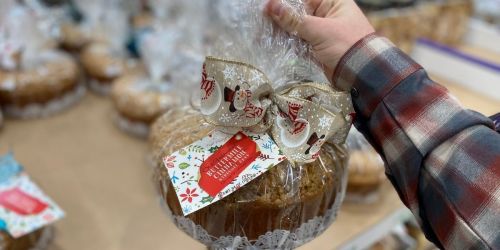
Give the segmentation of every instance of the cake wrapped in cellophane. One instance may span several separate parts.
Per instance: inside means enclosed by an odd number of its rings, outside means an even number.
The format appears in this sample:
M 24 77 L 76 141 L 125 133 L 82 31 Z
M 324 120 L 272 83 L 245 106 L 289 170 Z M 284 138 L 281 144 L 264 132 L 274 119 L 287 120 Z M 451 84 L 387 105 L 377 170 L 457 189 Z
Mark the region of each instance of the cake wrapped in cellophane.
M 0 6 L 0 56 L 0 102 L 7 116 L 19 118 L 35 118 L 48 116 L 66 109 L 78 101 L 85 92 L 85 88 L 80 84 L 80 74 L 76 61 L 67 54 L 57 49 L 55 40 L 50 31 L 52 21 L 48 15 L 43 14 L 41 9 L 36 9 L 40 6 L 19 3 L 11 0 L 5 0 Z
M 203 60 L 203 43 L 205 35 L 200 29 L 206 21 L 206 15 L 202 15 L 204 4 L 194 4 L 178 1 L 175 6 L 173 1 L 157 1 L 151 3 L 155 10 L 164 10 L 159 13 L 154 12 L 154 20 L 149 28 L 137 34 L 135 38 L 137 44 L 139 55 L 146 69 L 126 73 L 114 81 L 111 94 L 118 114 L 116 121 L 119 127 L 130 134 L 147 138 L 150 124 L 166 111 L 174 107 L 188 104 L 190 99 L 189 94 L 199 81 L 199 74 Z
M 280 30 L 263 13 L 264 0 L 252 0 L 232 1 L 217 1 L 221 17 L 218 38 L 204 62 L 198 100 L 191 107 L 175 108 L 163 115 L 153 124 L 150 139 L 154 162 L 156 166 L 154 179 L 162 199 L 162 203 L 172 218 L 176 226 L 195 239 L 213 249 L 290 249 L 300 246 L 321 234 L 334 220 L 344 196 L 348 156 L 344 142 L 352 123 L 353 111 L 349 93 L 333 91 L 319 67 L 311 58 L 309 44 Z M 304 7 L 301 1 L 285 1 L 300 16 L 304 15 Z

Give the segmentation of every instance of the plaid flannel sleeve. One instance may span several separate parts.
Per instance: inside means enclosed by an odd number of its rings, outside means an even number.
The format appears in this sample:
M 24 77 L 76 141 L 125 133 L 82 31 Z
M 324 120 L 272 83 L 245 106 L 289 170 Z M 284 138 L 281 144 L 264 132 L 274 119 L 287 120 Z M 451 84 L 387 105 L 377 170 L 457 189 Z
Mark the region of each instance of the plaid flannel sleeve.
M 335 85 L 339 87 L 353 85 L 353 101 L 357 114 L 356 125 L 383 157 L 386 163 L 386 173 L 396 189 L 405 205 L 410 208 L 422 227 L 427 237 L 439 247 L 450 249 L 500 249 L 500 134 L 494 131 L 492 121 L 478 113 L 463 108 L 458 102 L 445 88 L 429 79 L 425 71 L 415 62 L 386 39 L 372 34 L 366 37 L 353 46 L 340 62 L 333 76 Z

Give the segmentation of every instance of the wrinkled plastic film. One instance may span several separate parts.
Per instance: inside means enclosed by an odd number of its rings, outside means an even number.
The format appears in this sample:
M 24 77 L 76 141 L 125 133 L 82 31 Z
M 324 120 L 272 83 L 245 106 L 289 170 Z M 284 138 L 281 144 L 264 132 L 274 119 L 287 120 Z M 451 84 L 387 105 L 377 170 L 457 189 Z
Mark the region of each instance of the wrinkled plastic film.
M 126 40 L 128 37 L 128 19 L 133 11 L 126 8 L 129 7 L 119 0 L 102 1 L 98 0 L 88 0 L 84 1 L 75 1 L 77 8 L 83 13 L 84 19 L 80 26 L 87 39 L 106 43 L 112 47 L 116 52 L 123 51 Z
M 188 104 L 189 96 L 198 85 L 203 57 L 203 46 L 204 36 L 203 27 L 207 19 L 203 12 L 206 4 L 180 1 L 153 1 L 149 3 L 151 10 L 162 9 L 164 13 L 153 12 L 154 18 L 147 28 L 142 28 L 136 35 L 138 51 L 146 70 L 123 75 L 115 81 L 112 93 L 113 99 L 120 114 L 116 120 L 119 127 L 126 132 L 142 137 L 147 136 L 149 124 L 166 111 L 174 107 Z
M 166 13 L 159 13 L 153 12 L 156 17 L 156 21 L 153 26 L 153 32 L 163 39 L 162 46 L 156 51 L 162 55 L 162 59 L 156 59 L 164 62 L 157 64 L 158 71 L 163 71 L 163 75 L 167 75 L 172 86 L 177 90 L 184 100 L 189 100 L 194 88 L 197 88 L 200 78 L 202 65 L 205 53 L 204 43 L 208 34 L 205 28 L 209 20 L 208 11 L 209 3 L 205 1 L 194 4 L 192 1 L 152 1 L 150 4 L 154 10 L 162 10 Z M 145 61 L 150 61 L 146 57 Z
M 152 25 L 151 32 L 147 32 L 140 40 L 140 53 L 145 63 L 151 77 L 155 80 L 166 75 L 170 78 L 175 78 L 176 82 L 180 82 L 185 83 L 190 81 L 192 86 L 198 83 L 199 77 L 193 70 L 199 71 L 203 57 L 203 44 L 205 37 L 203 29 L 208 18 L 204 11 L 206 6 L 204 3 L 194 4 L 190 2 L 172 1 L 154 1 L 150 3 L 152 9 L 166 11 L 161 15 L 155 12 L 155 20 Z M 197 77 L 195 81 L 193 75 Z
M 78 67 L 72 59 L 63 54 L 53 51 L 47 51 L 43 52 L 39 52 L 38 57 L 31 64 L 20 71 L 10 71 L 4 72 L 0 78 L 0 83 L 3 87 L 0 91 L 0 98 L 2 102 L 4 112 L 8 116 L 26 119 L 50 116 L 72 106 L 80 100 L 85 95 L 85 88 L 79 81 Z M 16 81 L 9 81 L 14 75 L 17 76 Z M 50 72 L 44 75 L 43 72 Z
M 126 41 L 128 37 L 128 16 L 126 12 L 120 9 L 116 8 L 112 8 L 103 13 L 100 17 L 96 29 L 93 33 L 97 36 L 97 40 L 106 42 L 116 51 L 123 51 L 125 46 Z
M 0 51 L 1 55 L 0 68 L 0 98 L 5 114 L 12 117 L 29 118 L 48 116 L 65 109 L 75 103 L 83 96 L 84 90 L 78 83 L 79 72 L 76 62 L 66 54 L 61 53 L 54 49 L 54 39 L 47 34 L 47 25 L 52 23 L 47 11 L 43 6 L 36 4 L 32 1 L 26 1 L 26 5 L 16 4 L 11 5 L 5 16 L 0 16 Z
M 243 1 L 219 1 L 219 15 L 223 21 L 222 30 L 214 45 L 209 51 L 209 55 L 217 57 L 247 63 L 255 66 L 265 73 L 272 83 L 275 89 L 282 87 L 287 83 L 302 80 L 308 80 L 323 83 L 328 82 L 321 69 L 311 56 L 311 46 L 297 37 L 292 36 L 273 23 L 268 16 L 263 15 L 264 8 L 267 1 L 259 0 L 245 0 Z M 282 1 L 287 7 L 293 11 L 299 20 L 305 15 L 304 5 L 301 0 Z
M 27 65 L 31 65 L 38 57 L 39 52 L 42 50 L 50 49 L 53 45 L 51 37 L 44 33 L 42 29 L 38 26 L 41 21 L 44 21 L 29 8 L 18 3 L 17 5 L 11 5 L 9 11 L 5 12 L 5 15 L 0 17 L 0 45 L 1 53 L 3 54 L 2 59 L 9 58 L 15 58 L 17 53 L 20 55 L 18 59 L 9 63 L 3 61 L 1 66 L 9 70 L 26 67 Z
M 169 62 L 170 62 L 175 50 L 175 45 L 178 41 L 179 35 L 174 32 L 164 29 L 158 28 L 158 29 L 145 35 L 141 40 L 140 53 L 144 63 L 153 82 L 159 83 L 164 80 L 168 71 L 172 68 Z
M 71 34 L 75 36 L 63 42 L 69 50 L 77 50 L 86 44 L 80 55 L 80 60 L 85 70 L 90 77 L 89 88 L 97 93 L 107 95 L 111 89 L 111 82 L 128 72 L 133 72 L 139 69 L 139 65 L 135 60 L 129 57 L 125 46 L 129 37 L 129 18 L 131 14 L 130 10 L 125 8 L 125 4 L 119 0 L 103 1 L 89 0 L 91 1 L 80 1 L 76 2 L 78 9 L 83 13 L 83 19 L 76 29 L 68 29 L 66 34 Z M 77 42 L 82 40 L 86 40 L 83 42 Z

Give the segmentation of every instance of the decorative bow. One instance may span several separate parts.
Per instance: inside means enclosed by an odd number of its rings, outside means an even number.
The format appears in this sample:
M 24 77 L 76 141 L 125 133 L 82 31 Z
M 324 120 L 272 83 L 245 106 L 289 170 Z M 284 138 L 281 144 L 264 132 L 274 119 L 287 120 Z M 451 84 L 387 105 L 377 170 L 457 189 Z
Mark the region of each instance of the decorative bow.
M 270 132 L 276 143 L 289 160 L 295 162 L 312 162 L 318 157 L 322 145 L 327 141 L 340 144 L 344 143 L 352 122 L 353 110 L 349 94 L 342 92 L 337 92 L 325 84 L 302 82 L 293 83 L 289 86 L 275 91 L 266 75 L 261 71 L 253 66 L 248 64 L 211 57 L 207 57 L 203 66 L 201 86 L 201 112 L 209 123 L 226 128 L 244 129 L 254 132 Z

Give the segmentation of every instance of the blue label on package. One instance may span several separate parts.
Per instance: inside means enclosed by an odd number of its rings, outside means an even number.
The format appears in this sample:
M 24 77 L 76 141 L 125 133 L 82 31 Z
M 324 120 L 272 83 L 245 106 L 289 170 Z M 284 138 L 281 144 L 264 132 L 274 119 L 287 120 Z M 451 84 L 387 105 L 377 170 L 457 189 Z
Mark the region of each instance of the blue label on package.
M 18 175 L 22 170 L 22 166 L 15 160 L 13 154 L 9 153 L 3 156 L 0 156 L 0 183 L 3 183 L 7 181 L 14 176 Z

